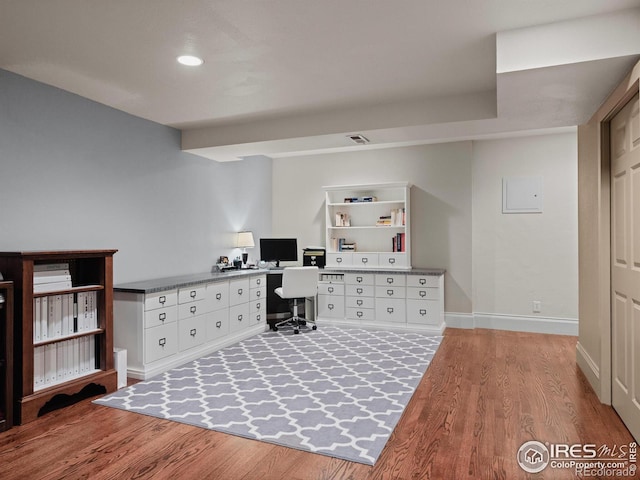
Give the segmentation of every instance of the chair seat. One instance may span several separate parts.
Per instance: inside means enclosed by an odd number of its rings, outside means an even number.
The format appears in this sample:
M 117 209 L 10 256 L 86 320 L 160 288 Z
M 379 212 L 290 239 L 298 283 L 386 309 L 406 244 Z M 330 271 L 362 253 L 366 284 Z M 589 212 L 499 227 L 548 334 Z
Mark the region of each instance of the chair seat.
M 279 297 L 284 298 L 283 291 L 282 287 L 277 287 L 274 291 Z

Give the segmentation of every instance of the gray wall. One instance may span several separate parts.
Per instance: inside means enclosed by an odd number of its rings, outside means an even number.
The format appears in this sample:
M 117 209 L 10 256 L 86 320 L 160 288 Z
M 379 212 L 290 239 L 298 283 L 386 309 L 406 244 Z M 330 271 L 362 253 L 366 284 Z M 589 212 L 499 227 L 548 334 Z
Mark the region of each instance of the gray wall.
M 116 283 L 178 274 L 208 271 L 219 255 L 236 256 L 240 251 L 233 248 L 234 232 L 243 229 L 253 230 L 257 238 L 271 234 L 271 160 L 260 158 L 222 164 L 181 152 L 179 131 L 122 112 L 0 69 L 0 251 L 25 250 L 116 248 L 114 279 Z

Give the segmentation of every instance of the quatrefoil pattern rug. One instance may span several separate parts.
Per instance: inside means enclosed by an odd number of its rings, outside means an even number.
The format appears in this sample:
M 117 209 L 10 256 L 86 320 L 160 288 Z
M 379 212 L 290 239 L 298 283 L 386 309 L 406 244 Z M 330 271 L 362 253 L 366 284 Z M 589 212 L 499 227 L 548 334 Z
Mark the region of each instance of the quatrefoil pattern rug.
M 375 463 L 443 338 L 422 333 L 379 331 L 321 326 L 317 331 L 303 329 L 297 336 L 289 330 L 264 333 L 99 399 L 95 403 L 254 439 L 371 465 Z

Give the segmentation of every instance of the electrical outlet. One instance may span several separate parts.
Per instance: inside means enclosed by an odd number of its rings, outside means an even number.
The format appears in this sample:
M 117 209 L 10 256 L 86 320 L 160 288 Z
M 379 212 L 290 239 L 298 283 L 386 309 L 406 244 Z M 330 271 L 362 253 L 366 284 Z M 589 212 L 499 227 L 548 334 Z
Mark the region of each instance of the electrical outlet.
M 532 307 L 533 313 L 540 313 L 541 311 L 541 302 L 539 301 L 533 301 L 532 303 Z

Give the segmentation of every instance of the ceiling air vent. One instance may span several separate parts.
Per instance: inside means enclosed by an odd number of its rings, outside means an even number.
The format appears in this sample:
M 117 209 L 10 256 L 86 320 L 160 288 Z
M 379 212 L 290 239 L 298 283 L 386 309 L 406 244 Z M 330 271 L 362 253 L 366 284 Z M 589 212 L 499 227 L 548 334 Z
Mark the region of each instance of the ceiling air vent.
M 352 135 L 348 135 L 347 137 L 357 144 L 362 145 L 369 143 L 369 141 L 367 138 L 360 134 L 354 134 Z

